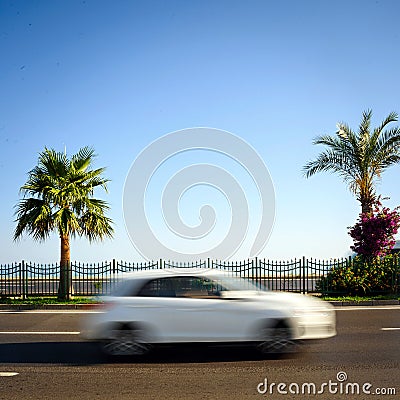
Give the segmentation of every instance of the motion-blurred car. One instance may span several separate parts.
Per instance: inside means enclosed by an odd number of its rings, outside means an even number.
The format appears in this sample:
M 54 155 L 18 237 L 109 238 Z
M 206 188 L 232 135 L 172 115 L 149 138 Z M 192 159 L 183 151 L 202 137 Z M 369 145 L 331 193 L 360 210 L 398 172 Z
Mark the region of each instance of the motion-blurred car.
M 212 269 L 181 268 L 179 269 L 149 270 L 126 274 L 122 282 L 111 296 L 104 298 L 105 313 L 90 314 L 83 328 L 83 334 L 88 339 L 98 341 L 105 352 L 111 355 L 141 355 L 147 353 L 154 345 L 163 344 L 192 343 L 207 343 L 254 344 L 262 353 L 283 353 L 292 351 L 300 340 L 328 338 L 336 334 L 335 312 L 330 304 L 304 295 L 261 290 L 248 280 L 231 276 L 221 271 Z

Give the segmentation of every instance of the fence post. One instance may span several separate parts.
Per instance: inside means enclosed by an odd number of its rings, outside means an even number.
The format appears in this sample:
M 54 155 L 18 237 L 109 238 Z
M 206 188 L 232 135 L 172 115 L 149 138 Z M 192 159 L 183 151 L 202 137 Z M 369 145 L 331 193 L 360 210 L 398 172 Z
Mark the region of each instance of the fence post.
M 303 256 L 302 267 L 302 294 L 306 294 L 306 263 L 305 256 Z
M 112 261 L 112 273 L 115 274 L 116 268 L 116 261 L 114 258 Z
M 162 269 L 163 268 L 162 265 L 162 260 L 160 257 L 159 264 L 159 268 Z
M 253 267 L 253 281 L 255 280 L 256 285 L 260 288 L 261 288 L 259 277 L 258 270 L 258 261 L 257 257 L 255 257 L 252 262 L 253 262 L 252 269 Z M 255 272 L 255 278 L 254 275 L 254 270 Z
M 72 269 L 73 265 L 71 260 L 69 263 L 68 274 L 68 278 L 67 282 L 68 286 L 67 285 L 68 291 L 68 299 L 71 299 L 74 294 L 73 279 L 73 273 Z
M 23 259 L 20 265 L 20 272 L 22 276 L 22 299 L 26 300 L 26 275 L 25 266 L 25 262 Z
M 19 265 L 19 290 L 18 294 L 16 291 L 15 295 L 23 296 L 23 281 L 22 266 L 22 262 L 20 262 Z

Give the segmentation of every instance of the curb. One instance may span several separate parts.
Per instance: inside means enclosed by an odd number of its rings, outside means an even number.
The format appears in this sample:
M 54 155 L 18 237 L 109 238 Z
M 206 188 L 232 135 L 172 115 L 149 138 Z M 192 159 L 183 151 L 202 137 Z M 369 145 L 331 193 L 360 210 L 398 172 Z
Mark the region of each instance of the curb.
M 6 304 L 0 304 L 0 311 L 17 311 L 40 310 L 83 310 L 87 311 L 92 310 L 92 311 L 103 308 L 103 304 L 99 303 L 92 304 L 57 304 L 35 305 L 26 305 L 22 304 L 18 305 Z M 345 306 L 379 306 L 400 305 L 400 300 L 371 300 L 367 301 L 330 301 L 329 303 L 336 307 Z

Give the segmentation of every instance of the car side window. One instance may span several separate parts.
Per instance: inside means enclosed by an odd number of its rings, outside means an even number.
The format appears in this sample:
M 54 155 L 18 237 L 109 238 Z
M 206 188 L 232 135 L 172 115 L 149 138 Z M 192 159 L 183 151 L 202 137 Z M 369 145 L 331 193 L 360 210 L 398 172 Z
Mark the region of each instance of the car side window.
M 175 284 L 174 286 L 173 278 L 161 278 L 155 279 L 150 281 L 146 283 L 140 291 L 139 290 L 138 296 L 145 297 L 176 297 Z
M 214 299 L 219 297 L 219 293 L 222 287 L 217 283 L 208 278 L 200 277 L 186 277 L 181 280 L 179 287 L 179 291 L 177 291 L 177 297 L 191 298 Z
M 201 277 L 179 276 L 180 277 L 161 278 L 155 279 L 147 282 L 138 293 L 138 296 L 143 297 L 169 297 L 192 298 L 218 298 L 220 292 L 224 289 L 219 283 L 208 278 Z

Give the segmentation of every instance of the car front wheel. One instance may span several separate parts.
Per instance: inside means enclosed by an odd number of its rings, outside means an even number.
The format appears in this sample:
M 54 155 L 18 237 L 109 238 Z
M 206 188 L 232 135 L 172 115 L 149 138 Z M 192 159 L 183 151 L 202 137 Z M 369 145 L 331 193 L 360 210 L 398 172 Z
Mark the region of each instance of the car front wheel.
M 285 322 L 281 322 L 273 327 L 269 327 L 262 329 L 261 334 L 261 341 L 258 346 L 259 351 L 264 354 L 282 354 L 291 353 L 297 350 L 297 343 L 293 338 L 292 331 Z

